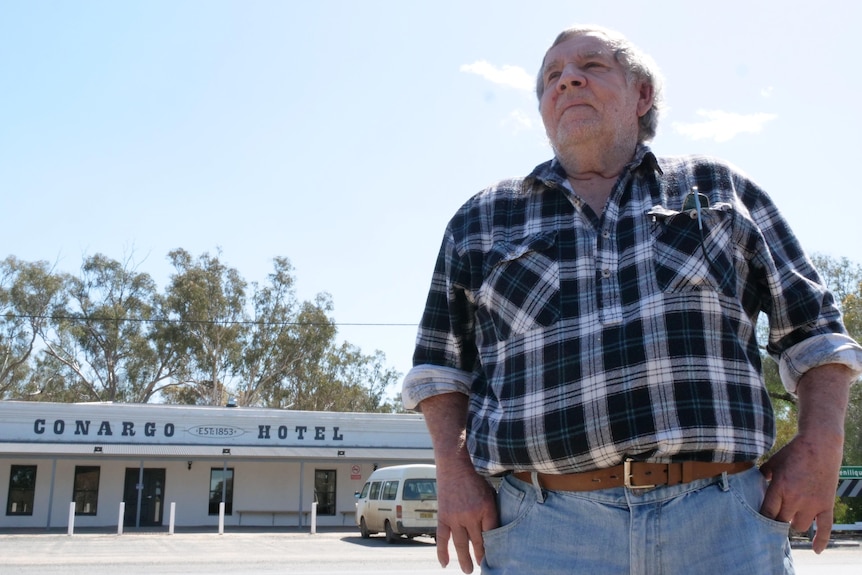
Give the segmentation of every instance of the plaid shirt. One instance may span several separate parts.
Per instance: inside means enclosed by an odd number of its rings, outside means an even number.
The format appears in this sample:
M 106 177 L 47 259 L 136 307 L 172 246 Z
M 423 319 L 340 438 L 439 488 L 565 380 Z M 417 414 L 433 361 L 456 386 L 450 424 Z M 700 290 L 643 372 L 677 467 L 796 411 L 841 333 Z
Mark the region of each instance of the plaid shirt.
M 526 178 L 504 181 L 472 197 L 450 221 L 442 244 L 417 339 L 413 368 L 404 380 L 404 406 L 413 408 L 426 397 L 455 390 L 469 395 L 467 444 L 477 471 L 490 476 L 516 470 L 569 473 L 619 464 L 625 457 L 654 461 L 693 459 L 726 462 L 755 460 L 772 446 L 775 434 L 773 412 L 761 375 L 761 357 L 754 331 L 760 311 L 767 313 L 770 325 L 768 352 L 780 359 L 788 390 L 809 367 L 849 357 L 848 365 L 862 365 L 862 349 L 847 336 L 832 298 L 771 200 L 751 181 L 727 165 L 703 157 L 657 158 L 643 145 L 618 180 L 600 218 L 574 194 L 557 160 L 541 164 Z M 698 217 L 695 203 L 682 208 L 693 186 L 708 198 Z

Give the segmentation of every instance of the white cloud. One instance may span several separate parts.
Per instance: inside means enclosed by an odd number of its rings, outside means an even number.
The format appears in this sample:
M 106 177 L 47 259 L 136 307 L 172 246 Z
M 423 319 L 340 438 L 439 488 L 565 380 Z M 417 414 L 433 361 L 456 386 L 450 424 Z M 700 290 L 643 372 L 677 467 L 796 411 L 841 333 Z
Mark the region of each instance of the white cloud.
M 769 87 L 761 89 L 760 95 L 764 98 L 770 98 L 772 95 L 774 91 L 774 87 L 770 86 Z
M 524 91 L 533 91 L 535 86 L 535 79 L 522 68 L 517 66 L 505 65 L 501 67 L 497 67 L 484 60 L 480 60 L 470 64 L 465 64 L 460 67 L 460 71 L 478 75 L 491 82 Z
M 765 123 L 776 118 L 778 115 L 763 113 L 743 115 L 719 110 L 698 110 L 697 115 L 705 118 L 705 121 L 693 123 L 676 122 L 671 125 L 677 133 L 695 140 L 706 139 L 711 139 L 717 142 L 725 142 L 730 140 L 741 133 L 757 133 L 761 132 Z
M 511 128 L 513 133 L 517 133 L 526 130 L 531 130 L 533 127 L 533 121 L 525 112 L 516 109 L 511 112 L 508 117 L 501 122 L 504 127 Z

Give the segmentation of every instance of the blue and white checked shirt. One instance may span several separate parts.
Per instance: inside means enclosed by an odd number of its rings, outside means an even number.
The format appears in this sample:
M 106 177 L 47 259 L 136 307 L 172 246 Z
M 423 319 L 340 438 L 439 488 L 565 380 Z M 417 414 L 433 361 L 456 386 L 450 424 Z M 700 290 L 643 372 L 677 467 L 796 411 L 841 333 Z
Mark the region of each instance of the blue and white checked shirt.
M 784 385 L 792 392 L 800 375 L 815 366 L 836 361 L 862 371 L 862 348 L 847 336 L 834 302 L 774 204 L 760 188 L 730 166 L 704 157 L 657 158 L 643 145 L 619 179 L 602 214 L 598 217 L 572 190 L 558 161 L 545 162 L 525 178 L 504 181 L 472 197 L 454 216 L 446 229 L 417 339 L 413 367 L 403 382 L 404 405 L 411 409 L 428 396 L 454 391 L 468 394 L 467 444 L 477 471 L 492 476 L 517 469 L 566 474 L 619 464 L 625 457 L 656 461 L 691 459 L 724 462 L 755 460 L 772 446 L 775 434 L 772 407 L 763 383 L 755 323 L 761 310 L 770 321 L 768 352 L 780 361 Z M 683 209 L 685 198 L 694 187 L 710 201 L 700 211 Z

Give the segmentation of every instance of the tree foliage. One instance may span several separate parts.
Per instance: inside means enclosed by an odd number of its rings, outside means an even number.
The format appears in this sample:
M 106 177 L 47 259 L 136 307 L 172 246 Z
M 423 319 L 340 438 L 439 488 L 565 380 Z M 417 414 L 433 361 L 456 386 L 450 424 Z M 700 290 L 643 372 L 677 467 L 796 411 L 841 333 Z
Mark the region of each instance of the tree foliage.
M 222 262 L 219 254 L 195 257 L 180 248 L 167 254 L 174 269 L 164 293 L 160 293 L 149 274 L 138 272 L 130 260 L 119 262 L 100 254 L 85 259 L 78 275 L 56 274 L 43 262 L 29 264 L 10 257 L 0 265 L 0 353 L 0 398 L 21 398 L 38 391 L 40 400 L 71 401 L 164 402 L 222 406 L 232 399 L 237 405 L 336 411 L 393 411 L 397 404 L 386 399 L 385 393 L 400 376 L 385 366 L 385 358 L 379 350 L 368 356 L 353 344 L 337 342 L 337 327 L 331 316 L 334 306 L 329 294 L 318 294 L 312 302 L 298 300 L 292 266 L 287 258 L 275 257 L 272 271 L 263 283 L 247 283 L 238 271 Z
M 813 261 L 834 295 L 842 312 L 844 323 L 851 337 L 858 341 L 862 341 L 862 265 L 853 263 L 846 259 L 836 260 L 823 256 L 816 256 Z M 862 465 L 862 389 L 858 382 L 851 390 L 851 399 L 845 424 L 844 460 L 846 465 Z
M 43 330 L 44 353 L 57 367 L 57 374 L 65 374 L 70 389 L 80 400 L 97 401 L 145 402 L 153 395 L 157 381 L 152 381 L 149 366 L 154 359 L 150 335 L 151 323 L 156 307 L 156 286 L 148 274 L 135 272 L 128 263 L 118 262 L 99 254 L 85 259 L 79 275 L 66 277 L 66 305 L 54 319 L 51 331 Z
M 11 255 L 0 263 L 0 345 L 0 396 L 20 396 L 38 391 L 30 385 L 29 379 L 39 375 L 34 375 L 31 358 L 50 318 L 63 304 L 65 296 L 63 276 L 54 273 L 48 263 L 42 261 L 33 263 L 23 262 Z

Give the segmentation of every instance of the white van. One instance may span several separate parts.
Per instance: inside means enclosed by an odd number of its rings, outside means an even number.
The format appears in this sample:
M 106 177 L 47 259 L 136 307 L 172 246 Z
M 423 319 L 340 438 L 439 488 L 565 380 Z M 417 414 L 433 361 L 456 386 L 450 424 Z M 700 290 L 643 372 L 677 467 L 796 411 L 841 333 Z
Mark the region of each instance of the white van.
M 367 538 L 376 533 L 384 532 L 387 542 L 391 543 L 404 536 L 411 538 L 421 535 L 436 537 L 437 513 L 436 467 L 427 464 L 413 464 L 380 468 L 374 471 L 364 485 L 361 492 L 356 494 L 356 510 L 355 517 L 362 537 Z

